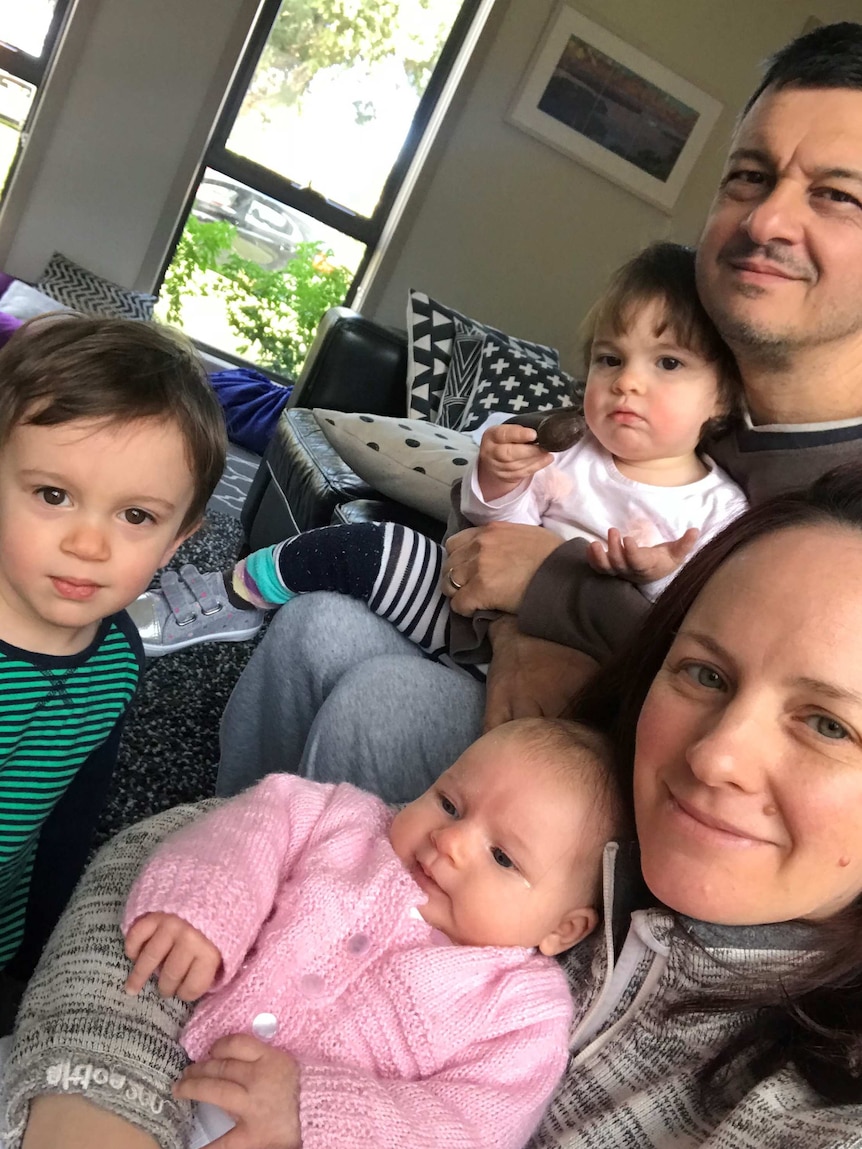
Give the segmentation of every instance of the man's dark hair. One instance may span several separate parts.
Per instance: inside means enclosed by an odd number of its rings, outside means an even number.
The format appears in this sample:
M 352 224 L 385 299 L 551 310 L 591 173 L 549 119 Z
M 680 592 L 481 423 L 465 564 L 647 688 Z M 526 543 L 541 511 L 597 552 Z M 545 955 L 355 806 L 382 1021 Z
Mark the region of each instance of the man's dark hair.
M 760 95 L 768 88 L 778 90 L 790 87 L 806 89 L 862 89 L 862 24 L 853 22 L 839 22 L 820 27 L 792 41 L 772 56 L 766 63 L 766 71 L 762 81 L 744 107 L 742 115 L 746 115 Z
M 180 527 L 180 533 L 198 523 L 225 465 L 226 435 L 222 411 L 197 352 L 188 339 L 172 329 L 153 323 L 69 313 L 53 313 L 31 319 L 18 329 L 0 353 L 0 449 L 18 424 L 53 426 L 79 420 L 125 424 L 141 419 L 154 419 L 175 423 L 184 441 L 186 460 L 193 479 L 194 495 Z

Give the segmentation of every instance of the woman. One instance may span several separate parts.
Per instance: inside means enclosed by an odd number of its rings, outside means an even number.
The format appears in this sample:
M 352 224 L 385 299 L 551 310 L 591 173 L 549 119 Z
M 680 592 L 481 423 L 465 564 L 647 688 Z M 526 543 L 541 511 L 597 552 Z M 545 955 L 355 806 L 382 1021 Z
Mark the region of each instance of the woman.
M 606 932 L 572 950 L 566 959 L 576 1003 L 575 1057 L 532 1145 L 536 1147 L 680 1146 L 862 1148 L 862 643 L 862 469 L 831 472 L 809 490 L 762 505 L 733 524 L 691 562 L 655 607 L 627 660 L 602 673 L 574 704 L 572 714 L 606 730 L 615 741 L 618 766 L 633 796 L 640 853 L 611 843 L 605 856 Z M 100 1144 L 103 1149 L 181 1145 L 183 1113 L 166 1091 L 183 1062 L 174 1038 L 187 1007 L 154 997 L 124 1000 L 116 919 L 130 875 L 154 837 L 191 815 L 187 808 L 130 830 L 103 853 L 51 943 L 24 1004 L 9 1083 L 14 1115 L 36 1096 L 24 1149 Z

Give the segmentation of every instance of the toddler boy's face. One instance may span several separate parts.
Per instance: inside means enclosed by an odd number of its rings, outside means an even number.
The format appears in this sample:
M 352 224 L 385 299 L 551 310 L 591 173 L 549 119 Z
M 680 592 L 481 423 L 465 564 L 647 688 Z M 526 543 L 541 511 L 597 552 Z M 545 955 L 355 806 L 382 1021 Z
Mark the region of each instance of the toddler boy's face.
M 429 790 L 397 814 L 389 832 L 393 848 L 429 899 L 420 909 L 425 920 L 458 944 L 537 947 L 547 954 L 558 953 L 582 939 L 595 925 L 596 915 L 591 906 L 601 847 L 589 819 L 594 817 L 594 796 L 586 783 L 582 790 L 545 759 L 554 752 L 537 747 L 500 727 L 473 744 Z
M 193 484 L 180 431 L 172 422 L 144 418 L 123 426 L 103 421 L 78 421 L 46 427 L 23 423 L 15 427 L 0 452 L 0 639 L 35 652 L 66 654 L 83 649 L 93 638 L 101 619 L 127 606 L 145 589 L 156 570 L 168 561 L 185 536 L 179 528 L 193 496 Z

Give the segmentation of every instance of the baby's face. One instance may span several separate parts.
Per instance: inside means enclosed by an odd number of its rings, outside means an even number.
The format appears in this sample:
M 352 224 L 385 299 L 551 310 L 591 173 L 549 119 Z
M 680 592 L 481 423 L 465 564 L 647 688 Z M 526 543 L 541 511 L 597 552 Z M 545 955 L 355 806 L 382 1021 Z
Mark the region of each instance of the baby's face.
M 546 759 L 555 751 L 541 749 L 501 727 L 474 743 L 430 789 L 396 815 L 389 834 L 393 848 L 427 896 L 421 912 L 426 921 L 458 944 L 537 947 L 547 954 L 560 953 L 587 934 L 597 919 L 591 906 L 599 865 L 600 844 L 588 820 L 595 804 L 588 784 L 581 788 Z
M 23 423 L 14 428 L 0 455 L 0 636 L 12 644 L 43 653 L 71 653 L 91 641 L 100 620 L 128 605 L 145 589 L 156 570 L 167 562 L 182 539 L 181 523 L 193 496 L 193 479 L 186 462 L 184 440 L 175 424 L 157 419 L 140 419 L 124 425 L 95 421 L 76 421 L 52 427 Z

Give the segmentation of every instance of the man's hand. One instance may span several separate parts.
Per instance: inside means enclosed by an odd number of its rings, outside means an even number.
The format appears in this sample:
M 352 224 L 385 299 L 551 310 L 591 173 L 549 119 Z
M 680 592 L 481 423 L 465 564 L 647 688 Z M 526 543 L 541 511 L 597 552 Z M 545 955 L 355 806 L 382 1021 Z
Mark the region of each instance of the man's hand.
M 485 502 L 493 502 L 503 497 L 538 471 L 549 465 L 553 460 L 553 455 L 536 445 L 536 429 L 512 424 L 503 424 L 489 429 L 482 436 L 478 459 L 478 483 Z
M 572 648 L 523 634 L 517 629 L 517 620 L 510 615 L 494 621 L 488 629 L 494 654 L 488 672 L 484 731 L 516 718 L 536 716 L 557 717 L 580 688 L 596 671 L 598 664 L 588 656 Z
M 154 971 L 160 969 L 158 984 L 159 991 L 164 997 L 176 996 L 185 1001 L 196 1000 L 211 987 L 221 964 L 221 953 L 204 935 L 176 915 L 164 913 L 148 913 L 136 920 L 126 936 L 125 953 L 135 964 L 125 984 L 126 993 L 137 994 Z
M 299 1110 L 300 1071 L 297 1061 L 290 1055 L 246 1034 L 233 1034 L 214 1042 L 207 1059 L 188 1066 L 173 1088 L 174 1095 L 181 1099 L 213 1104 L 226 1111 L 236 1122 L 236 1127 L 211 1143 L 221 1149 L 302 1149 Z
M 445 543 L 449 558 L 444 563 L 441 591 L 451 598 L 452 609 L 458 613 L 468 616 L 481 609 L 495 609 L 515 614 L 519 608 L 527 587 L 544 560 L 564 541 L 561 537 L 543 527 L 500 522 L 465 529 L 450 537 Z
M 640 545 L 630 536 L 623 537 L 618 529 L 612 528 L 608 534 L 608 541 L 606 549 L 600 542 L 592 542 L 588 549 L 588 559 L 592 568 L 599 573 L 614 575 L 636 584 L 643 584 L 653 582 L 673 574 L 693 550 L 700 533 L 697 528 L 690 528 L 678 539 L 669 542 L 646 547 Z

